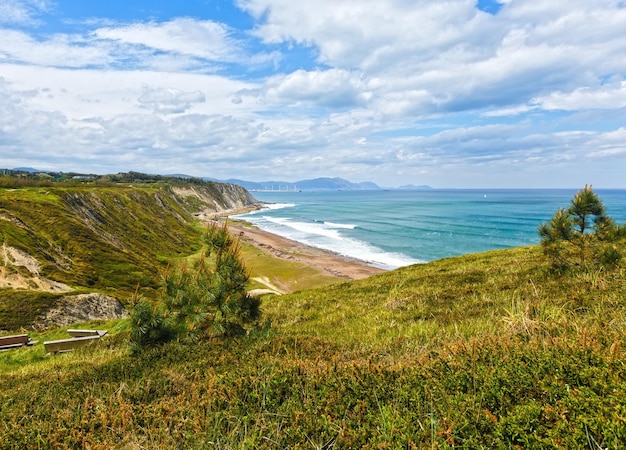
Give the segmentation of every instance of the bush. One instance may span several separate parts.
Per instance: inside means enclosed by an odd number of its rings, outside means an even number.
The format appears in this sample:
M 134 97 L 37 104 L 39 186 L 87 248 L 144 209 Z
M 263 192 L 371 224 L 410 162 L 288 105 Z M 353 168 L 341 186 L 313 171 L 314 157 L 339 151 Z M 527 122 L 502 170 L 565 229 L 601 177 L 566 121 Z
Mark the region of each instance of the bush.
M 131 349 L 135 352 L 139 351 L 144 348 L 153 346 L 167 342 L 173 339 L 176 335 L 173 323 L 167 311 L 162 303 L 151 302 L 144 299 L 141 299 L 135 303 L 131 313 L 131 323 L 132 325 L 130 338 L 131 342 Z
M 135 350 L 159 344 L 174 339 L 186 342 L 197 342 L 203 338 L 221 335 L 240 334 L 245 331 L 243 326 L 256 320 L 260 314 L 260 301 L 248 295 L 246 290 L 249 274 L 241 257 L 239 242 L 235 242 L 225 226 L 219 227 L 214 223 L 203 236 L 208 249 L 196 262 L 186 263 L 174 270 L 169 265 L 165 272 L 159 300 L 153 304 L 143 300 L 136 302 L 132 315 L 131 343 Z

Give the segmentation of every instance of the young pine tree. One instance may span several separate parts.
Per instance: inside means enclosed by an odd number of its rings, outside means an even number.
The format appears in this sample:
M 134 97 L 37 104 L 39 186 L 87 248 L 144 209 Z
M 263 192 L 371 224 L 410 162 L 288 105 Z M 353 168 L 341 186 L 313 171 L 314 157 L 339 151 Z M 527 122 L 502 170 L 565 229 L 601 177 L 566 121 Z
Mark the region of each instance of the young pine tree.
M 205 337 L 220 335 L 240 334 L 245 331 L 243 326 L 257 319 L 260 314 L 260 300 L 248 295 L 246 290 L 249 274 L 241 257 L 239 242 L 234 240 L 225 225 L 221 228 L 214 224 L 208 228 L 204 236 L 207 252 L 202 254 L 199 259 L 191 263 L 185 263 L 176 269 L 168 268 L 164 275 L 160 299 L 154 304 L 144 301 L 137 302 L 131 316 L 132 323 L 131 343 L 136 350 L 174 339 L 184 342 L 196 342 Z
M 622 256 L 616 243 L 622 234 L 624 227 L 618 227 L 614 221 L 606 215 L 606 211 L 602 201 L 598 195 L 592 191 L 591 185 L 586 187 L 577 193 L 571 201 L 568 209 L 559 209 L 549 222 L 542 224 L 538 230 L 545 255 L 550 258 L 554 269 L 561 273 L 576 268 L 588 269 L 596 266 L 604 267 L 617 266 Z

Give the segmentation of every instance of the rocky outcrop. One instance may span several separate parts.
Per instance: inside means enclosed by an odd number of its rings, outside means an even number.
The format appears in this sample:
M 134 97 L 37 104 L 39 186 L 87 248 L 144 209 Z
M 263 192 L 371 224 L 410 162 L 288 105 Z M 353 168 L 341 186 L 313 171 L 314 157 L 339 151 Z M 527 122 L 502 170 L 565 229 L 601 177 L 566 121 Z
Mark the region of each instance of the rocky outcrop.
M 112 297 L 96 293 L 87 294 L 69 295 L 63 297 L 57 301 L 54 307 L 48 310 L 42 323 L 43 328 L 68 326 L 74 323 L 96 320 L 105 320 L 118 319 L 128 317 L 128 313 L 120 301 Z

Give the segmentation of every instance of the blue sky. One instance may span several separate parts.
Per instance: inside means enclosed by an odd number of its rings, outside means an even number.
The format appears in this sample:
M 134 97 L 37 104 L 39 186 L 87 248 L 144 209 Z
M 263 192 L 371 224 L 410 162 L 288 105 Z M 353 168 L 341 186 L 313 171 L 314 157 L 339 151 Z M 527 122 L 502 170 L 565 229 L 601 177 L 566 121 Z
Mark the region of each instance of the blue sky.
M 114 173 L 131 170 L 159 174 L 177 173 L 226 179 L 294 181 L 322 176 L 342 177 L 354 181 L 373 181 L 382 186 L 430 184 L 435 187 L 567 187 L 626 188 L 626 5 L 623 0 L 478 0 L 317 0 L 313 2 L 294 0 L 81 1 L 3 0 L 0 6 L 0 167 L 34 167 L 45 170 Z

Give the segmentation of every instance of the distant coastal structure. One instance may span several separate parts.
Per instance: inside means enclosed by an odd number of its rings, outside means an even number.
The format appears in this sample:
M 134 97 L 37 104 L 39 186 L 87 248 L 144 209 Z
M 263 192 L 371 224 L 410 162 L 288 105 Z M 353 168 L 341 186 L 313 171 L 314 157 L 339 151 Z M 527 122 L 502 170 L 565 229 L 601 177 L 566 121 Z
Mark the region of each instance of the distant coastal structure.
M 293 192 L 301 192 L 301 190 L 297 188 L 297 185 L 284 185 L 272 186 L 260 188 L 255 188 L 249 190 L 252 192 L 278 192 L 282 193 Z

